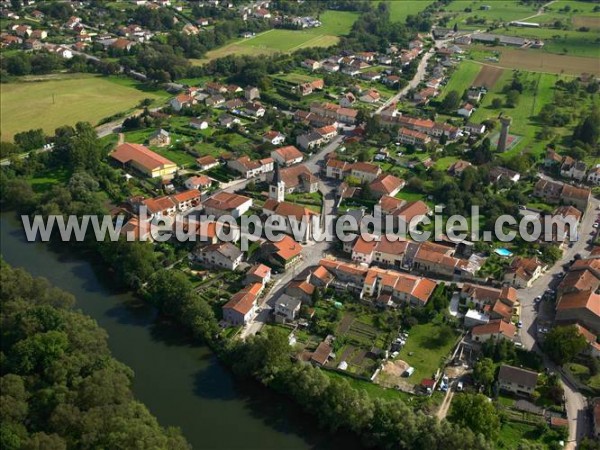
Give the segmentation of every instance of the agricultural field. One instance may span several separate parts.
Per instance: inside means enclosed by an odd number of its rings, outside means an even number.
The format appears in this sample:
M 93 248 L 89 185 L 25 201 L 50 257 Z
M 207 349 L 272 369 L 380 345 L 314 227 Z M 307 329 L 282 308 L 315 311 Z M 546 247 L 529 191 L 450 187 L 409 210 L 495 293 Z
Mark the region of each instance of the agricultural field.
M 251 38 L 241 39 L 217 49 L 208 52 L 205 59 L 191 61 L 196 64 L 203 64 L 208 61 L 230 55 L 248 55 L 273 54 L 279 52 L 290 52 L 309 47 L 328 47 L 336 44 L 339 40 L 339 36 L 348 34 L 353 24 L 358 17 L 358 13 L 341 11 L 327 11 L 320 16 L 322 27 L 306 30 L 296 30 L 276 29 L 267 31 Z
M 138 105 L 141 100 L 148 98 L 155 100 L 166 98 L 167 93 L 162 91 L 142 91 L 137 83 L 129 79 L 78 74 L 42 77 L 36 77 L 34 81 L 26 81 L 10 83 L 1 83 L 0 88 L 0 102 L 2 111 L 1 134 L 3 140 L 11 140 L 15 133 L 41 127 L 47 133 L 53 133 L 56 128 L 63 125 L 72 125 L 81 121 L 87 121 L 95 125 L 101 120 L 115 114 L 130 111 Z
M 496 23 L 498 24 L 511 21 L 522 20 L 535 15 L 537 11 L 536 7 L 532 6 L 523 5 L 515 1 L 479 1 L 460 0 L 452 2 L 442 9 L 450 19 L 448 24 L 452 27 L 455 22 L 458 26 L 459 30 L 469 30 L 484 29 Z M 484 10 L 480 9 L 485 5 L 491 6 L 489 10 Z
M 475 80 L 482 69 L 481 65 L 471 61 L 462 61 L 460 64 L 452 74 L 448 83 L 445 87 L 442 98 L 446 96 L 448 92 L 455 91 L 462 95 L 465 90 L 475 85 L 480 87 L 480 84 L 475 83 Z
M 425 9 L 425 8 L 434 1 L 430 0 L 397 0 L 389 2 L 390 8 L 390 17 L 393 22 L 405 22 L 407 15 L 414 15 Z
M 584 57 L 580 56 L 551 54 L 540 49 L 523 49 L 489 46 L 475 45 L 467 48 L 469 52 L 468 58 L 489 65 L 510 69 L 516 69 L 547 73 L 560 74 L 579 75 L 582 73 L 592 73 L 600 76 L 600 65 L 597 58 Z
M 494 110 L 491 105 L 494 98 L 499 98 L 504 101 L 505 97 L 502 92 L 505 85 L 512 79 L 513 71 L 505 70 L 494 86 L 483 99 L 479 107 L 469 120 L 477 123 L 489 118 L 497 117 L 501 112 L 512 117 L 511 133 L 522 137 L 517 145 L 509 151 L 504 153 L 502 157 L 509 157 L 523 149 L 537 154 L 542 152 L 545 147 L 545 142 L 535 140 L 536 133 L 541 129 L 535 118 L 539 113 L 543 105 L 552 101 L 555 83 L 560 79 L 569 79 L 569 77 L 556 75 L 531 72 L 522 72 L 522 80 L 526 88 L 519 98 L 517 107 L 513 108 L 502 107 Z

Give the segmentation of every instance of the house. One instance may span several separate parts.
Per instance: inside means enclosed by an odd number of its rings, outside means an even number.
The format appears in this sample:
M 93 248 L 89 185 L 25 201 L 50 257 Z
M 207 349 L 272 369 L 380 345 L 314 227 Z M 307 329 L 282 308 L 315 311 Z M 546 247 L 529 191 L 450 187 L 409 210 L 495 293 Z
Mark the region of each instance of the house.
M 467 122 L 467 124 L 463 127 L 465 131 L 469 133 L 478 135 L 479 136 L 485 133 L 485 125 L 481 123 L 477 123 Z
M 300 244 L 295 241 L 291 236 L 283 235 L 282 239 L 278 241 L 266 241 L 261 247 L 261 252 L 265 260 L 272 264 L 285 270 L 292 266 L 300 260 L 302 248 Z
M 382 171 L 380 166 L 371 163 L 363 162 L 357 162 L 352 164 L 350 168 L 350 172 L 352 176 L 358 178 L 362 182 L 367 182 L 371 183 L 380 175 Z
M 405 181 L 392 175 L 383 173 L 380 175 L 369 184 L 371 192 L 376 198 L 380 198 L 384 196 L 388 196 L 393 197 L 405 186 Z
M 399 83 L 401 78 L 399 76 L 395 75 L 387 75 L 382 81 L 385 85 L 392 88 L 397 87 Z
M 304 150 L 311 150 L 321 145 L 325 141 L 323 137 L 317 132 L 313 131 L 302 135 L 297 136 L 296 141 L 297 145 Z
M 123 166 L 130 167 L 151 178 L 158 177 L 168 177 L 174 174 L 177 170 L 177 165 L 173 162 L 154 152 L 141 144 L 123 143 L 117 147 L 109 156 Z
M 437 274 L 448 277 L 461 277 L 469 274 L 468 268 L 469 264 L 467 260 L 455 257 L 451 248 L 438 244 L 427 242 L 421 242 L 413 258 L 412 263 L 413 269 L 423 272 Z
M 248 101 L 252 101 L 256 99 L 260 98 L 260 92 L 258 88 L 253 86 L 247 86 L 244 90 L 244 98 Z
M 504 364 L 502 364 L 498 373 L 498 384 L 500 389 L 506 391 L 516 394 L 525 395 L 532 395 L 537 385 L 538 373 L 533 371 L 512 366 Z
M 491 183 L 497 183 L 503 180 L 507 180 L 513 183 L 518 182 L 521 176 L 518 172 L 512 171 L 512 170 L 497 166 L 495 166 L 490 169 L 489 174 L 489 178 Z
M 200 206 L 201 195 L 200 191 L 196 188 L 190 188 L 188 190 L 171 195 L 170 198 L 176 207 L 177 211 L 184 212 L 189 210 Z
M 321 64 L 317 61 L 310 59 L 306 59 L 301 62 L 301 67 L 305 68 L 311 71 L 317 70 L 321 68 Z
M 151 135 L 148 139 L 148 144 L 152 146 L 161 147 L 170 145 L 171 141 L 170 133 L 167 131 L 161 128 Z
M 352 107 L 355 103 L 356 99 L 355 95 L 351 92 L 347 92 L 347 93 L 341 95 L 339 99 L 339 103 L 341 107 L 348 108 Z
M 560 169 L 560 173 L 562 177 L 574 179 L 581 181 L 585 178 L 587 171 L 587 167 L 584 162 L 580 161 L 576 161 L 571 158 L 567 156 L 564 159 Z
M 258 294 L 254 293 L 259 290 L 260 285 L 256 284 L 251 285 L 246 287 L 239 292 L 233 295 L 229 301 L 222 307 L 223 315 L 223 320 L 234 326 L 243 326 L 252 320 L 256 314 L 257 306 L 257 298 Z
M 224 104 L 226 100 L 224 96 L 220 94 L 215 94 L 208 97 L 204 100 L 206 106 L 213 107 L 217 107 Z
M 207 119 L 202 118 L 198 117 L 199 118 L 194 118 L 190 119 L 189 124 L 189 126 L 196 129 L 203 130 L 207 129 L 209 127 L 209 123 Z
M 310 361 L 314 364 L 320 366 L 325 366 L 329 360 L 332 355 L 333 349 L 330 344 L 326 341 L 322 341 L 318 346 L 311 356 Z
M 469 118 L 475 110 L 475 107 L 470 103 L 465 103 L 462 107 L 457 110 L 457 114 L 464 117 Z
M 260 283 L 263 285 L 267 285 L 271 280 L 271 268 L 263 264 L 256 264 L 248 269 L 247 273 L 246 271 L 245 283 L 249 284 L 252 283 Z
M 228 215 L 234 218 L 238 218 L 248 211 L 252 205 L 252 199 L 241 195 L 221 191 L 204 201 L 204 208 L 207 215 L 213 215 L 217 217 Z
M 447 171 L 450 175 L 455 176 L 461 176 L 464 171 L 473 165 L 470 162 L 462 160 L 458 160 L 449 167 Z
M 226 128 L 230 128 L 235 124 L 239 124 L 241 123 L 240 119 L 234 116 L 227 114 L 222 114 L 218 119 L 219 125 Z
M 471 102 L 479 103 L 481 100 L 483 93 L 484 92 L 480 89 L 474 88 L 470 88 L 467 92 L 467 100 Z
M 397 139 L 399 143 L 403 144 L 407 144 L 419 147 L 422 147 L 430 143 L 431 139 L 429 136 L 423 133 L 406 128 L 403 127 L 399 129 Z
M 340 70 L 340 66 L 337 62 L 329 61 L 325 61 L 321 66 L 322 69 L 327 72 L 332 73 L 337 72 Z
M 497 288 L 469 283 L 464 283 L 459 295 L 460 300 L 468 305 L 471 304 L 482 310 L 485 306 L 492 305 L 499 301 L 511 307 L 517 302 L 517 291 L 512 287 Z
M 438 92 L 435 88 L 431 87 L 427 87 L 419 91 L 413 95 L 413 100 L 419 104 L 420 104 L 424 105 L 428 103 L 431 98 L 437 96 Z
M 202 171 L 209 170 L 215 167 L 219 167 L 219 162 L 212 156 L 208 155 L 196 159 L 196 163 L 200 170 Z
M 263 117 L 266 111 L 266 109 L 258 102 L 249 102 L 244 106 L 243 111 L 244 113 L 249 116 L 259 118 L 259 117 Z
M 196 99 L 192 96 L 186 93 L 183 93 L 176 96 L 175 98 L 171 99 L 170 104 L 174 111 L 180 111 L 184 108 L 192 106 L 197 103 Z
M 559 296 L 556 307 L 556 312 L 555 321 L 558 323 L 578 323 L 596 334 L 600 334 L 600 295 L 591 290 L 567 293 Z
M 210 267 L 219 268 L 234 271 L 242 261 L 243 253 L 238 247 L 231 243 L 227 242 L 223 242 L 221 243 L 211 244 L 201 247 L 200 247 L 193 252 L 192 258 L 203 265 Z
M 48 34 L 46 30 L 41 30 L 37 29 L 39 30 L 33 30 L 31 33 L 30 37 L 36 39 L 42 40 L 46 38 Z
M 326 268 L 322 266 L 318 266 L 310 275 L 309 280 L 312 285 L 318 288 L 327 289 L 330 284 L 333 280 L 333 275 Z
M 332 139 L 338 134 L 337 129 L 335 126 L 331 125 L 327 125 L 315 129 L 314 131 L 320 135 L 323 139 L 326 142 L 328 142 Z
M 37 51 L 42 49 L 42 42 L 36 39 L 30 38 L 24 41 L 24 48 L 28 50 L 33 50 Z M 52 49 L 54 50 L 56 47 Z
M 588 183 L 592 184 L 597 186 L 600 185 L 600 166 L 595 166 L 597 167 L 592 168 L 588 173 L 587 179 Z
M 280 145 L 284 143 L 286 138 L 285 135 L 275 130 L 271 130 L 263 134 L 262 138 L 263 142 L 267 142 L 271 144 L 276 146 Z
M 302 303 L 300 299 L 296 298 L 284 293 L 276 300 L 274 309 L 275 321 L 279 323 L 293 322 L 297 317 L 299 313 Z
M 136 43 L 127 39 L 122 38 L 118 38 L 115 40 L 110 45 L 110 47 L 117 50 L 129 52 L 131 49 Z
M 402 303 L 417 307 L 425 306 L 428 302 L 437 285 L 436 282 L 430 279 L 407 274 L 391 270 L 384 269 L 377 267 L 370 267 L 366 272 L 363 283 L 362 294 L 368 296 L 376 298 L 382 295 L 390 295 L 392 300 L 397 303 Z
M 320 214 L 312 210 L 301 205 L 284 201 L 278 201 L 270 197 L 263 205 L 262 212 L 267 216 L 277 217 L 279 225 L 285 227 L 285 232 L 289 234 L 294 234 L 295 238 L 303 242 L 307 242 L 313 234 L 313 227 L 320 227 Z M 297 233 L 303 231 L 302 237 Z M 303 224 L 304 230 L 299 226 Z
M 240 173 L 245 178 L 251 178 L 273 170 L 274 163 L 272 158 L 267 158 L 260 160 L 252 160 L 247 156 L 243 156 L 236 159 L 228 161 L 228 167 Z
M 315 290 L 315 287 L 307 281 L 303 279 L 298 279 L 289 283 L 286 288 L 285 292 L 286 294 L 299 299 L 304 303 L 310 303 Z
M 372 82 L 380 80 L 383 76 L 378 72 L 372 71 L 368 71 L 360 74 L 360 78 L 363 80 L 367 81 Z
M 490 339 L 494 339 L 498 340 L 503 339 L 512 340 L 517 330 L 514 324 L 497 319 L 489 321 L 487 324 L 477 325 L 471 329 L 471 334 L 474 341 L 483 343 Z
M 342 161 L 331 158 L 327 161 L 326 166 L 326 177 L 341 180 L 346 176 L 348 169 L 350 165 L 344 161 Z
M 227 89 L 226 86 L 220 83 L 216 82 L 207 82 L 205 85 L 205 89 L 208 93 L 212 95 L 225 94 L 227 93 Z
M 194 176 L 187 179 L 184 184 L 187 189 L 193 189 L 202 190 L 206 189 L 210 187 L 212 183 L 211 179 L 205 175 L 200 175 L 198 176 Z
M 286 146 L 275 150 L 271 151 L 271 156 L 276 163 L 284 167 L 288 167 L 300 163 L 303 159 L 303 155 L 296 147 L 292 146 Z
M 358 99 L 363 102 L 368 103 L 374 103 L 380 100 L 381 97 L 378 91 L 374 89 L 370 89 Z
M 503 280 L 508 283 L 517 288 L 522 288 L 531 287 L 532 285 L 539 277 L 546 268 L 546 266 L 539 260 L 535 257 L 530 258 L 516 257 L 512 261 L 510 266 L 504 275 Z
M 382 196 L 379 202 L 382 212 L 393 216 L 401 230 L 404 231 L 414 230 L 424 219 L 430 212 L 430 208 L 422 201 L 405 202 L 405 201 L 388 196 Z
M 590 189 L 586 188 L 581 188 L 570 185 L 565 184 L 561 191 L 561 200 L 563 204 L 568 205 L 572 205 L 581 211 L 585 212 L 587 209 L 591 195 Z
M 558 182 L 551 181 L 546 179 L 541 179 L 537 181 L 534 187 L 533 196 L 543 198 L 547 202 L 553 204 L 559 203 L 561 192 L 563 188 L 563 184 Z

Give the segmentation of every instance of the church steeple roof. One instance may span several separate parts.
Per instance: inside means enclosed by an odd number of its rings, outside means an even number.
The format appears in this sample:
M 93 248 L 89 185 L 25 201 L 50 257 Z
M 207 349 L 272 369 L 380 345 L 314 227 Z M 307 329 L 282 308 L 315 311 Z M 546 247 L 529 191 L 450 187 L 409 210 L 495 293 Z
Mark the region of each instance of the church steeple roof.
M 276 162 L 275 161 L 274 168 L 274 174 L 272 182 L 273 185 L 277 185 L 280 181 L 281 183 L 281 177 L 279 168 L 279 164 Z

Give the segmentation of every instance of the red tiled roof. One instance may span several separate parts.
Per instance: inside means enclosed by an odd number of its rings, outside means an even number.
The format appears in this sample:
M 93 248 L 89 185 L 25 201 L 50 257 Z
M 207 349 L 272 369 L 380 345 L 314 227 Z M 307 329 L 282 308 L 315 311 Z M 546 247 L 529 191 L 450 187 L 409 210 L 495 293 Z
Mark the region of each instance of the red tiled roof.
M 479 335 L 498 334 L 502 334 L 511 339 L 513 338 L 516 332 L 516 327 L 510 323 L 500 319 L 492 320 L 489 323 L 476 326 L 471 330 L 472 335 Z
M 273 151 L 278 155 L 285 161 L 289 161 L 304 157 L 303 154 L 294 146 L 286 146 Z

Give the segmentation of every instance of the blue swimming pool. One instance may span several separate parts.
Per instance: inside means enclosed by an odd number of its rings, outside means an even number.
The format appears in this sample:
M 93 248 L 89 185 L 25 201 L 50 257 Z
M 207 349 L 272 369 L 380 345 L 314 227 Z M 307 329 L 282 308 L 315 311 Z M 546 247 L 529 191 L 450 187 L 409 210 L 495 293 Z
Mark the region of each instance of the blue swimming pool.
M 514 254 L 507 249 L 503 248 L 499 248 L 494 250 L 494 252 L 500 256 L 507 257 L 509 257 L 513 255 Z

